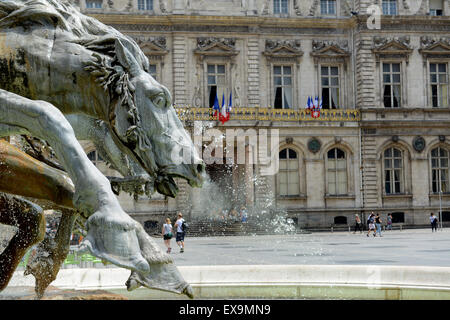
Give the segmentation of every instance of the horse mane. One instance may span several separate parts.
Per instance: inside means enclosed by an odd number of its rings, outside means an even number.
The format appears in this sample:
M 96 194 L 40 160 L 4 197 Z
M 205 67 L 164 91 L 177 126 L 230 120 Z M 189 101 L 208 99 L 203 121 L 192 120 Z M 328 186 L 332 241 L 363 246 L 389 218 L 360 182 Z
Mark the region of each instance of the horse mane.
M 138 112 L 133 100 L 134 90 L 129 80 L 130 77 L 125 67 L 121 65 L 117 58 L 116 47 L 118 41 L 129 50 L 144 71 L 149 72 L 149 64 L 148 59 L 134 40 L 111 27 L 106 25 L 95 19 L 80 13 L 78 9 L 66 0 L 0 0 L 0 30 L 9 28 L 22 27 L 27 29 L 38 26 L 49 26 L 55 28 L 60 28 L 70 35 L 66 41 L 81 45 L 92 53 L 91 61 L 87 62 L 85 69 L 96 77 L 96 81 L 104 90 L 109 92 L 110 97 L 118 97 L 119 105 L 127 109 L 129 117 L 130 127 L 127 133 L 132 141 L 136 135 L 135 131 L 140 129 L 139 124 L 140 120 Z M 110 110 L 110 120 L 114 121 L 114 111 Z
M 137 59 L 143 69 L 148 72 L 148 60 L 142 52 L 136 42 L 128 36 L 124 35 L 112 27 L 106 25 L 95 19 L 80 13 L 78 9 L 66 0 L 0 0 L 0 30 L 8 28 L 19 27 L 29 28 L 37 25 L 58 27 L 67 32 L 73 34 L 73 38 L 72 42 L 78 43 L 95 52 L 108 55 L 114 59 L 115 54 L 112 49 L 116 40 L 121 40 L 125 43 L 127 48 Z

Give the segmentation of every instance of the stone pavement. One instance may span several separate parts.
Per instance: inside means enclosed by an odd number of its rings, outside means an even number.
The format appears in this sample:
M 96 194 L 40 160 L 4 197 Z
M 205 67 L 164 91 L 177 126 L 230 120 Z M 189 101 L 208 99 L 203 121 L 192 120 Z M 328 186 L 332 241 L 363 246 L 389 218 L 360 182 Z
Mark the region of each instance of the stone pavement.
M 180 253 L 173 238 L 172 240 L 172 255 L 176 266 L 213 265 L 254 264 L 284 264 L 289 265 L 300 264 L 329 264 L 359 265 L 432 266 L 450 267 L 450 229 L 445 229 L 432 233 L 431 229 L 407 229 L 383 232 L 381 237 L 366 237 L 366 233 L 334 232 L 288 235 L 246 236 L 222 237 L 186 237 L 186 248 L 184 253 Z M 164 248 L 163 239 L 156 239 L 159 245 Z

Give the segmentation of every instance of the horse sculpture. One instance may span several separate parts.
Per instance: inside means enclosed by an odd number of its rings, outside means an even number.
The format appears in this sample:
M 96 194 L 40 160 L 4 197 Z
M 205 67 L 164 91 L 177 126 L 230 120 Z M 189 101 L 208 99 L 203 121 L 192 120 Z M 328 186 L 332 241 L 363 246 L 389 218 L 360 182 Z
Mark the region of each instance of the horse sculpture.
M 72 207 L 86 218 L 87 235 L 83 244 L 93 255 L 133 271 L 127 285 L 130 290 L 140 285 L 191 295 L 191 289 L 171 263 L 170 257 L 161 251 L 140 225 L 122 210 L 109 182 L 88 159 L 77 139 L 87 139 L 93 141 L 101 155 L 126 178 L 146 183 L 147 188 L 174 197 L 178 190 L 173 177 L 185 178 L 192 187 L 202 186 L 204 167 L 189 136 L 184 129 L 173 108 L 169 91 L 150 76 L 148 60 L 133 40 L 114 29 L 82 14 L 72 5 L 55 0 L 3 0 L 0 4 L 0 137 L 21 134 L 37 137 L 48 142 L 71 181 L 68 185 L 63 173 L 43 174 L 42 181 L 62 182 L 64 196 L 53 199 L 41 194 L 35 194 L 34 198 L 43 198 L 68 208 L 67 196 L 72 196 Z M 35 216 L 36 225 L 41 226 L 39 209 L 24 200 L 12 200 L 8 198 L 2 203 L 17 202 L 16 211 L 26 211 Z M 66 238 L 74 223 L 74 218 L 63 214 Z M 28 196 L 20 191 L 27 183 L 23 180 L 19 189 L 6 186 L 1 191 Z M 42 240 L 40 233 L 36 231 L 33 240 L 28 241 L 27 245 Z M 183 153 L 183 163 L 175 164 L 173 159 Z M 41 167 L 33 164 L 37 177 Z M 10 156 L 12 151 L 8 149 L 5 154 Z M 16 170 L 21 171 L 21 165 Z

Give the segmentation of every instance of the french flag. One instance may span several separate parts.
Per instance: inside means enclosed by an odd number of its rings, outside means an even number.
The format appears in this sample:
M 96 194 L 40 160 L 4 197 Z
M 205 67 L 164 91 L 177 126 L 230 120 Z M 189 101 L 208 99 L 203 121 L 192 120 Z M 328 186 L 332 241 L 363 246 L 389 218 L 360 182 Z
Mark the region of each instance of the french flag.
M 213 107 L 213 110 L 215 110 L 214 115 L 218 120 L 219 118 L 220 108 L 218 100 L 217 94 L 216 94 Z
M 320 117 L 320 110 L 322 107 L 322 102 L 321 100 L 319 104 L 319 98 L 320 97 L 316 96 L 313 107 L 311 115 L 313 118 L 317 118 Z
M 230 113 L 232 106 L 232 93 L 230 93 L 230 96 L 228 105 L 229 106 L 225 105 L 225 98 L 223 94 L 222 105 L 221 111 L 219 115 L 219 119 L 221 122 L 223 124 L 230 119 Z
M 307 105 L 306 103 L 305 109 L 309 110 L 313 107 L 312 98 L 313 97 L 308 96 Z

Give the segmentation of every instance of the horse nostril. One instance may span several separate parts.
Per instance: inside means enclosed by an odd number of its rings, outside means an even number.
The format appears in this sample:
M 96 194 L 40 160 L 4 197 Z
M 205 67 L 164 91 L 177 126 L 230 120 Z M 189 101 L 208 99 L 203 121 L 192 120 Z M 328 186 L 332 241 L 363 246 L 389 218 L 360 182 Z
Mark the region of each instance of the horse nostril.
M 203 173 L 204 169 L 204 165 L 203 164 L 199 164 L 198 163 L 197 168 L 198 173 Z

